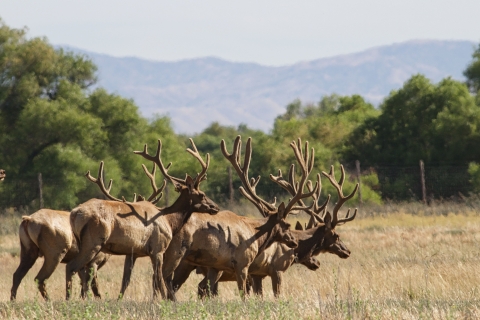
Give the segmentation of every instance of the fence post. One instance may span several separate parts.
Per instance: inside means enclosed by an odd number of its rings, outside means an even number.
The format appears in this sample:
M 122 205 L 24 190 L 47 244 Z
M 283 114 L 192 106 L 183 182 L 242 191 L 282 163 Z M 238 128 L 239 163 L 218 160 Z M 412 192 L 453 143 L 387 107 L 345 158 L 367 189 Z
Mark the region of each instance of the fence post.
M 230 166 L 228 166 L 228 170 L 229 186 L 229 197 L 230 205 L 232 205 L 234 200 L 234 192 L 233 185 L 232 170 Z
M 363 201 L 361 189 L 361 178 L 360 171 L 361 173 L 360 166 L 360 162 L 361 161 L 357 160 L 355 162 L 356 169 L 357 181 L 359 186 L 358 191 L 359 200 L 360 204 L 363 204 Z
M 422 201 L 425 205 L 427 202 L 425 179 L 425 172 L 423 159 L 419 161 L 420 169 L 421 186 L 422 194 Z
M 40 173 L 38 173 L 38 177 L 39 191 L 39 204 L 41 210 L 44 206 L 43 193 L 43 187 L 42 174 Z

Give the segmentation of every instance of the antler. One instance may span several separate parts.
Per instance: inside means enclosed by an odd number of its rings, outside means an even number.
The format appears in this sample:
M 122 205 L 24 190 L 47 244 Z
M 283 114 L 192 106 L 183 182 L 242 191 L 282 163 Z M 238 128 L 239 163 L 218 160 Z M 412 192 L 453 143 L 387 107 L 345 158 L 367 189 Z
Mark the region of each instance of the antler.
M 343 185 L 345 178 L 345 173 L 343 165 L 340 166 L 341 170 L 341 174 L 340 181 L 337 182 L 334 173 L 334 168 L 332 164 L 329 174 L 323 171 L 322 174 L 328 178 L 332 184 L 336 188 L 338 195 L 338 200 L 333 210 L 331 225 L 333 229 L 336 225 L 345 223 L 354 219 L 358 210 L 356 208 L 352 216 L 350 216 L 350 208 L 347 212 L 346 217 L 338 220 L 338 212 L 339 210 L 345 202 L 353 197 L 358 189 L 359 185 L 358 182 L 350 195 L 346 196 L 343 195 Z
M 251 138 L 248 138 L 246 145 L 246 149 L 244 157 L 244 162 L 243 167 L 240 163 L 241 143 L 241 137 L 237 136 L 234 143 L 232 154 L 228 154 L 225 142 L 222 138 L 221 145 L 221 149 L 224 156 L 232 165 L 240 178 L 243 186 L 239 188 L 242 195 L 254 204 L 263 216 L 265 217 L 277 211 L 276 204 L 276 198 L 273 203 L 269 203 L 258 196 L 255 189 L 260 179 L 260 175 L 255 179 L 253 178 L 249 181 L 248 172 L 252 153 Z
M 164 178 L 163 183 L 163 184 L 159 189 L 156 185 L 155 178 L 156 169 L 156 165 L 154 162 L 153 168 L 151 174 L 148 170 L 144 164 L 142 164 L 142 167 L 145 173 L 150 180 L 151 185 L 153 190 L 152 194 L 147 198 L 147 201 L 151 202 L 152 204 L 156 204 L 161 199 L 163 195 L 163 191 L 166 185 L 166 181 Z
M 161 157 L 162 143 L 160 139 L 158 141 L 158 145 L 156 153 L 154 156 L 149 155 L 148 152 L 147 148 L 148 150 L 147 144 L 144 145 L 144 150 L 142 151 L 134 151 L 135 154 L 139 154 L 140 155 L 144 158 L 155 163 L 158 166 L 162 173 L 164 177 L 171 181 L 174 185 L 176 190 L 178 191 L 179 185 L 185 185 L 185 180 L 178 178 L 172 176 L 168 174 L 168 171 L 172 163 L 171 162 L 165 167 L 162 162 Z
M 197 149 L 196 146 L 191 138 L 189 139 L 192 145 L 193 149 L 187 148 L 187 152 L 188 152 L 194 156 L 200 163 L 202 167 L 202 171 L 199 173 L 195 179 L 195 183 L 194 185 L 196 189 L 198 189 L 200 182 L 206 179 L 207 179 L 206 173 L 208 169 L 210 161 L 210 156 L 207 152 L 206 158 L 206 162 L 204 162 Z
M 105 187 L 104 182 L 104 163 L 105 162 L 101 161 L 98 173 L 98 178 L 94 178 L 94 177 L 90 175 L 90 171 L 87 171 L 86 175 L 85 175 L 87 179 L 94 183 L 98 185 L 100 189 L 107 198 L 111 200 L 116 201 L 125 202 L 124 198 L 121 200 L 112 196 L 110 192 L 112 185 L 113 180 L 111 178 L 108 185 L 108 187 Z
M 146 159 L 155 163 L 160 169 L 163 175 L 174 184 L 176 192 L 182 186 L 186 186 L 186 179 L 182 179 L 174 177 L 168 174 L 168 171 L 172 163 L 171 162 L 165 167 L 161 160 L 161 152 L 162 144 L 159 138 L 156 154 L 153 156 L 149 155 L 147 149 L 147 144 L 144 145 L 144 151 L 134 151 L 134 153 L 140 155 Z M 206 179 L 206 172 L 209 166 L 210 158 L 208 152 L 206 158 L 206 164 L 203 160 L 199 154 L 197 149 L 192 139 L 190 141 L 194 150 L 187 148 L 187 151 L 195 157 L 199 161 L 202 166 L 202 171 L 197 176 L 194 181 L 194 188 L 198 189 L 200 182 Z
M 285 217 L 291 210 L 298 210 L 311 211 L 311 208 L 314 206 L 315 202 L 309 207 L 304 204 L 302 199 L 312 197 L 319 192 L 320 184 L 318 177 L 314 189 L 311 185 L 311 181 L 307 180 L 313 168 L 314 160 L 314 149 L 312 148 L 309 154 L 308 141 L 305 144 L 305 149 L 302 153 L 301 146 L 301 139 L 298 137 L 298 145 L 294 140 L 290 143 L 300 167 L 302 174 L 300 182 L 295 182 L 295 168 L 294 164 L 291 165 L 288 173 L 289 181 L 285 181 L 282 176 L 281 170 L 278 171 L 280 175 L 276 176 L 270 175 L 270 179 L 278 184 L 289 192 L 293 197 L 289 201 L 285 209 Z M 303 193 L 305 185 L 309 185 L 309 193 Z M 300 206 L 295 206 L 296 202 L 300 203 Z

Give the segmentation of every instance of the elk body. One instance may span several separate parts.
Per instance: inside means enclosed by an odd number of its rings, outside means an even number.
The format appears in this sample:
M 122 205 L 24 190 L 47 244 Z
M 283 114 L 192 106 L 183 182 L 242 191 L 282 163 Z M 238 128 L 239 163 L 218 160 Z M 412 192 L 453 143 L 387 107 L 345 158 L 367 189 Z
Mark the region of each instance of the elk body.
M 249 269 L 250 280 L 254 293 L 262 295 L 263 291 L 262 281 L 267 276 L 271 277 L 273 293 L 277 298 L 281 291 L 282 274 L 294 263 L 299 263 L 311 270 L 317 270 L 321 263 L 314 257 L 321 253 L 332 253 L 343 259 L 350 257 L 350 252 L 340 239 L 335 230 L 335 226 L 345 223 L 354 219 L 357 211 L 351 216 L 349 210 L 344 218 L 338 220 L 338 212 L 345 202 L 353 197 L 358 189 L 358 184 L 349 196 L 343 196 L 343 186 L 345 174 L 343 166 L 341 166 L 341 177 L 339 183 L 335 178 L 332 165 L 330 173 L 322 172 L 337 190 L 338 200 L 331 214 L 326 209 L 330 198 L 321 206 L 316 205 L 321 189 L 314 195 L 315 201 L 313 209 L 309 208 L 305 210 L 311 217 L 309 224 L 305 229 L 297 222 L 296 230 L 291 232 L 298 241 L 298 246 L 292 249 L 280 243 L 276 243 L 256 257 Z M 199 283 L 199 297 L 218 294 L 218 282 L 236 280 L 233 273 L 226 271 L 218 272 L 204 268 L 200 268 L 200 272 L 206 277 Z M 294 195 L 296 186 L 291 166 L 288 183 L 280 175 L 272 178 L 285 189 Z M 182 273 L 176 274 L 173 285 L 180 287 L 187 278 L 192 269 L 187 266 L 181 266 Z M 319 214 L 324 211 L 323 217 Z
M 318 185 L 310 192 L 304 195 L 303 190 L 313 165 L 313 155 L 309 159 L 307 146 L 304 156 L 296 143 L 292 141 L 291 145 L 302 168 L 302 178 L 296 193 L 288 204 L 281 203 L 278 207 L 256 196 L 255 187 L 260 178 L 249 180 L 248 173 L 252 150 L 250 137 L 246 145 L 244 165 L 239 164 L 241 139 L 237 137 L 234 144 L 234 151 L 230 155 L 226 150 L 225 143 L 222 139 L 221 147 L 224 156 L 231 162 L 242 182 L 241 193 L 257 207 L 265 218 L 256 219 L 240 216 L 230 211 L 222 211 L 213 217 L 195 213 L 174 238 L 165 255 L 176 256 L 182 259 L 182 267 L 172 271 L 167 264 L 164 270 L 164 274 L 167 278 L 167 283 L 171 292 L 180 285 L 178 279 L 187 276 L 193 268 L 199 266 L 214 270 L 226 271 L 234 274 L 241 294 L 247 293 L 246 284 L 249 268 L 256 257 L 269 247 L 273 242 L 281 242 L 292 249 L 299 244 L 290 231 L 290 224 L 285 221 L 286 216 L 292 211 L 307 208 L 294 205 L 302 199 L 310 197 L 316 192 Z M 214 283 L 215 279 L 209 279 L 210 283 Z M 212 277 L 216 276 L 212 271 Z
M 71 288 L 71 276 L 99 252 L 120 255 L 127 255 L 125 262 L 125 270 L 131 270 L 134 260 L 138 257 L 148 256 L 151 260 L 154 272 L 153 281 L 153 288 L 154 296 L 157 296 L 159 290 L 163 298 L 167 296 L 166 287 L 163 279 L 162 268 L 164 261 L 164 254 L 174 236 L 189 218 L 193 211 L 215 214 L 219 211 L 218 206 L 199 189 L 200 182 L 204 180 L 209 163 L 209 155 L 207 155 L 207 164 L 202 160 L 195 146 L 191 140 L 194 150 L 186 149 L 199 160 L 203 168 L 202 172 L 193 180 L 189 175 L 183 180 L 169 175 L 168 170 L 170 166 L 164 167 L 160 158 L 161 150 L 161 143 L 159 139 L 157 152 L 155 156 L 149 156 L 146 144 L 143 152 L 134 152 L 157 164 L 163 175 L 173 183 L 176 190 L 180 195 L 172 205 L 162 209 L 158 208 L 149 201 L 128 202 L 113 198 L 100 180 L 102 175 L 100 169 L 98 182 L 104 192 L 111 200 L 104 200 L 92 199 L 72 210 L 70 220 L 73 232 L 80 242 L 80 253 L 67 266 L 67 297 Z M 124 274 L 124 283 L 128 283 L 130 276 L 126 279 Z
M 13 276 L 13 285 L 11 289 L 11 300 L 16 300 L 17 290 L 22 280 L 34 264 L 38 257 L 44 257 L 44 262 L 39 272 L 35 278 L 40 292 L 44 299 L 48 299 L 45 282 L 55 270 L 60 263 L 67 263 L 73 259 L 78 253 L 78 248 L 76 240 L 71 230 L 69 218 L 71 212 L 42 209 L 29 216 L 22 217 L 22 221 L 19 228 L 19 236 L 21 249 L 20 260 L 20 264 Z M 82 298 L 86 293 L 84 289 L 91 280 L 93 293 L 97 297 L 101 297 L 99 292 L 96 271 L 100 268 L 107 262 L 109 255 L 100 252 L 80 270 L 79 275 L 82 281 Z

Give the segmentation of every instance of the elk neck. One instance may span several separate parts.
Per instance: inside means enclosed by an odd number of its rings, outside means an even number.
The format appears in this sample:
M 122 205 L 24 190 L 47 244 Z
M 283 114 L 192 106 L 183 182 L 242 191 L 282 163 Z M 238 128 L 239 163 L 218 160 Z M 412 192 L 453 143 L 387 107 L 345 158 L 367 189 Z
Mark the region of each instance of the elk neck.
M 325 225 L 320 226 L 316 227 L 305 230 L 292 230 L 291 232 L 297 237 L 298 241 L 298 247 L 294 249 L 294 252 L 297 257 L 297 261 L 300 262 L 311 257 L 312 255 L 316 255 L 315 252 L 318 254 L 323 244 L 323 240 L 325 235 Z
M 254 237 L 258 245 L 259 251 L 258 249 L 258 254 L 262 252 L 270 246 L 274 241 L 275 234 L 275 230 L 277 226 L 276 217 L 272 215 L 272 216 L 264 218 L 256 219 L 252 219 L 251 223 L 254 228 L 256 232 L 253 237 Z

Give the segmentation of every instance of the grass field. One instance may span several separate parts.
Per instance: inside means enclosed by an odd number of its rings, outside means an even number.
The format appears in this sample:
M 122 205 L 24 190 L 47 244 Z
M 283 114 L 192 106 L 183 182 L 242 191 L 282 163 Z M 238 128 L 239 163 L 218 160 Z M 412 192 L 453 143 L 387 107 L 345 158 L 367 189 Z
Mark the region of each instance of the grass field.
M 352 252 L 352 256 L 344 261 L 333 255 L 319 255 L 322 267 L 314 273 L 301 266 L 295 265 L 285 273 L 281 299 L 274 300 L 269 279 L 264 284 L 265 298 L 250 297 L 244 302 L 240 299 L 234 283 L 220 283 L 220 297 L 203 301 L 196 298 L 196 285 L 202 279 L 194 273 L 178 293 L 179 302 L 152 301 L 151 278 L 152 272 L 148 258 L 139 259 L 133 272 L 133 279 L 122 302 L 116 300 L 120 285 L 123 267 L 123 257 L 114 257 L 98 272 L 103 300 L 82 300 L 77 296 L 80 289 L 78 281 L 74 285 L 75 298 L 68 302 L 64 301 L 64 284 L 65 268 L 62 264 L 46 284 L 52 299 L 49 303 L 42 300 L 33 280 L 42 262 L 41 258 L 27 275 L 19 289 L 17 302 L 10 304 L 9 299 L 12 276 L 19 263 L 19 247 L 16 231 L 20 219 L 19 215 L 7 212 L 0 217 L 0 317 L 12 319 L 55 318 L 87 319 L 92 318 L 144 319 L 157 318 L 182 319 L 296 319 L 300 318 L 325 319 L 480 319 L 480 207 L 475 203 L 440 203 L 427 207 L 420 204 L 398 205 L 388 205 L 372 208 L 361 208 L 360 216 L 336 230 Z

